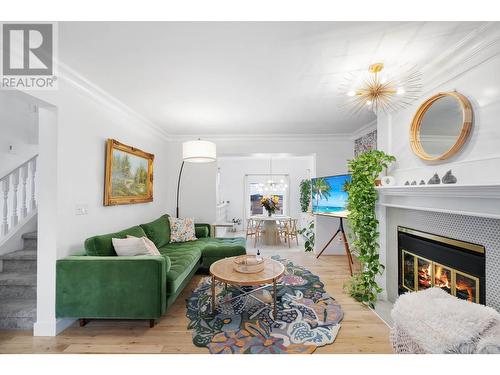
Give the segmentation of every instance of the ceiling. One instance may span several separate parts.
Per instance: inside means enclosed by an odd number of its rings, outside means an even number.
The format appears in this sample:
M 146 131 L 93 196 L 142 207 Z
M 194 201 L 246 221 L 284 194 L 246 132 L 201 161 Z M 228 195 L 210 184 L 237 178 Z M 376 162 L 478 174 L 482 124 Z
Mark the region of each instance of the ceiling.
M 351 134 L 376 118 L 368 111 L 357 117 L 350 117 L 339 107 L 344 99 L 338 88 L 347 73 L 366 69 L 370 63 L 381 61 L 387 66 L 411 63 L 423 68 L 444 50 L 453 46 L 481 24 L 477 22 L 116 22 L 61 22 L 59 26 L 59 56 L 62 61 L 98 86 L 173 135 L 330 134 Z

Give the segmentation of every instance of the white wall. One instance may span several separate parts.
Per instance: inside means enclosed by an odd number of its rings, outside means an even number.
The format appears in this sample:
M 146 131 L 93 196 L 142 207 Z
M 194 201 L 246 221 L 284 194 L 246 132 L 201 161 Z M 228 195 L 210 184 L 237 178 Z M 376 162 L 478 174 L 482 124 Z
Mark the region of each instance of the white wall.
M 38 115 L 33 107 L 15 95 L 9 94 L 9 92 L 0 92 L 0 178 L 12 170 L 38 153 Z M 8 151 L 11 144 L 14 148 L 13 152 Z
M 432 82 L 426 85 L 423 95 L 408 108 L 388 116 L 380 116 L 378 120 L 378 138 L 380 147 L 395 156 L 398 160 L 389 172 L 396 177 L 398 185 L 403 185 L 406 180 L 419 182 L 422 178 L 426 183 L 436 171 L 441 178 L 450 168 L 460 184 L 484 184 L 500 182 L 500 170 L 498 166 L 500 162 L 500 128 L 499 124 L 500 112 L 500 76 L 498 72 L 500 65 L 500 56 L 497 46 L 496 50 L 489 48 L 476 58 L 482 58 L 471 67 L 464 64 L 448 78 L 444 75 L 436 82 L 444 82 L 437 85 Z M 421 103 L 429 97 L 439 92 L 457 90 L 468 98 L 473 106 L 474 120 L 472 133 L 470 139 L 456 156 L 446 161 L 437 163 L 426 162 L 418 158 L 411 150 L 409 139 L 409 131 L 412 119 Z M 467 50 L 471 54 L 477 51 Z
M 220 168 L 221 180 L 221 193 L 224 201 L 230 201 L 228 209 L 228 219 L 237 218 L 241 218 L 245 223 L 245 206 L 247 202 L 244 196 L 245 188 L 244 183 L 245 175 L 252 174 L 268 174 L 270 166 L 269 158 L 255 157 L 222 157 L 218 159 L 218 168 Z M 308 178 L 308 170 L 312 173 L 314 161 L 312 156 L 299 156 L 295 157 L 273 157 L 273 174 L 289 175 L 289 184 L 288 199 L 289 215 L 298 219 L 300 212 L 300 194 L 299 185 L 301 180 Z
M 54 220 L 50 222 L 54 232 L 50 232 L 50 237 L 56 236 L 54 247 L 42 225 L 39 228 L 38 308 L 35 335 L 52 335 L 56 333 L 55 308 L 54 303 L 46 303 L 42 301 L 54 301 L 55 291 L 55 263 L 46 259 L 58 259 L 83 250 L 83 243 L 86 238 L 93 235 L 115 231 L 155 219 L 167 211 L 168 196 L 173 194 L 167 181 L 172 178 L 172 172 L 167 168 L 169 152 L 167 139 L 153 129 L 148 122 L 112 102 L 102 93 L 82 82 L 77 83 L 64 78 L 59 80 L 59 89 L 55 91 L 36 92 L 33 101 L 40 99 L 55 106 L 54 125 L 57 129 L 53 134 L 56 139 L 51 150 L 56 153 L 56 161 L 49 171 L 45 169 L 46 176 L 40 175 L 40 181 L 53 182 L 55 185 L 48 188 L 57 191 L 56 202 L 46 209 L 57 213 Z M 154 201 L 150 203 L 103 207 L 105 148 L 106 138 L 114 138 L 124 143 L 154 154 Z M 77 216 L 75 210 L 77 205 L 88 205 L 88 215 Z M 43 214 L 44 198 L 41 197 L 39 216 L 41 222 Z M 40 150 L 44 150 L 44 145 L 40 144 Z M 46 156 L 40 154 L 40 160 Z

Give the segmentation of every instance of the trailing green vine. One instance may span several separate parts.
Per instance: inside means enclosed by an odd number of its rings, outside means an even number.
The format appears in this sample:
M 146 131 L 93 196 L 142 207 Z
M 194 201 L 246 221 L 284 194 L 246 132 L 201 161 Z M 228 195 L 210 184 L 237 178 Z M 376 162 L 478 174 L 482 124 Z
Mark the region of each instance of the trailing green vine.
M 307 224 L 302 228 L 297 231 L 304 237 L 304 247 L 306 252 L 314 251 L 315 239 L 314 221 L 311 216 L 308 220 Z M 308 213 L 310 209 L 311 199 L 312 185 L 312 181 L 309 179 L 305 179 L 300 182 L 300 204 L 302 213 Z
M 314 231 L 315 225 L 314 220 L 310 220 L 306 227 L 299 230 L 299 234 L 303 235 L 305 239 L 304 246 L 306 252 L 310 252 L 314 251 L 315 239 L 315 229 Z
M 309 179 L 305 179 L 300 182 L 300 200 L 301 212 L 308 212 L 310 203 L 311 201 L 311 180 Z
M 378 221 L 375 214 L 375 206 L 377 198 L 377 193 L 375 187 L 375 181 L 385 167 L 386 169 L 390 163 L 396 161 L 395 157 L 378 150 L 374 150 L 361 154 L 348 162 L 349 171 L 352 175 L 352 181 L 344 187 L 349 192 L 347 208 L 349 212 L 348 218 L 354 235 L 353 245 L 361 265 L 360 272 L 355 274 L 348 283 L 346 287 L 350 295 L 358 301 L 371 305 L 376 301 L 378 295 L 382 290 L 375 280 L 376 276 L 382 273 L 385 267 L 379 261 L 378 226 Z

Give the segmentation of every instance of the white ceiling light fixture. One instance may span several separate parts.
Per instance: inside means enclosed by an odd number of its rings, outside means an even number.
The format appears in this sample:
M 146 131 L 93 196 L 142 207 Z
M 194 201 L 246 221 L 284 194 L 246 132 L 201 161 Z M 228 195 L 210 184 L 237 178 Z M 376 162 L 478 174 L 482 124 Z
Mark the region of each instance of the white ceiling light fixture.
M 407 68 L 401 67 L 385 74 L 382 77 L 381 73 L 384 68 L 384 63 L 375 63 L 370 65 L 367 71 L 360 74 L 353 73 L 346 77 L 340 88 L 340 92 L 344 95 L 346 99 L 342 106 L 346 108 L 351 115 L 359 114 L 368 109 L 372 111 L 376 114 L 382 111 L 386 113 L 398 110 L 409 105 L 419 97 L 421 89 L 421 74 L 415 67 Z

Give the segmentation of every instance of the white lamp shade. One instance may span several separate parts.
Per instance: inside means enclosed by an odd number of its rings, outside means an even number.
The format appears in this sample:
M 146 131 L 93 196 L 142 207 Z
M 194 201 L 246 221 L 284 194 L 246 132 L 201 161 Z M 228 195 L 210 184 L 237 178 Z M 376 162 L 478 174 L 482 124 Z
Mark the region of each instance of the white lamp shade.
M 189 141 L 183 143 L 183 161 L 187 162 L 198 163 L 203 163 L 212 162 L 216 160 L 216 147 L 215 143 L 207 141 L 199 140 Z

